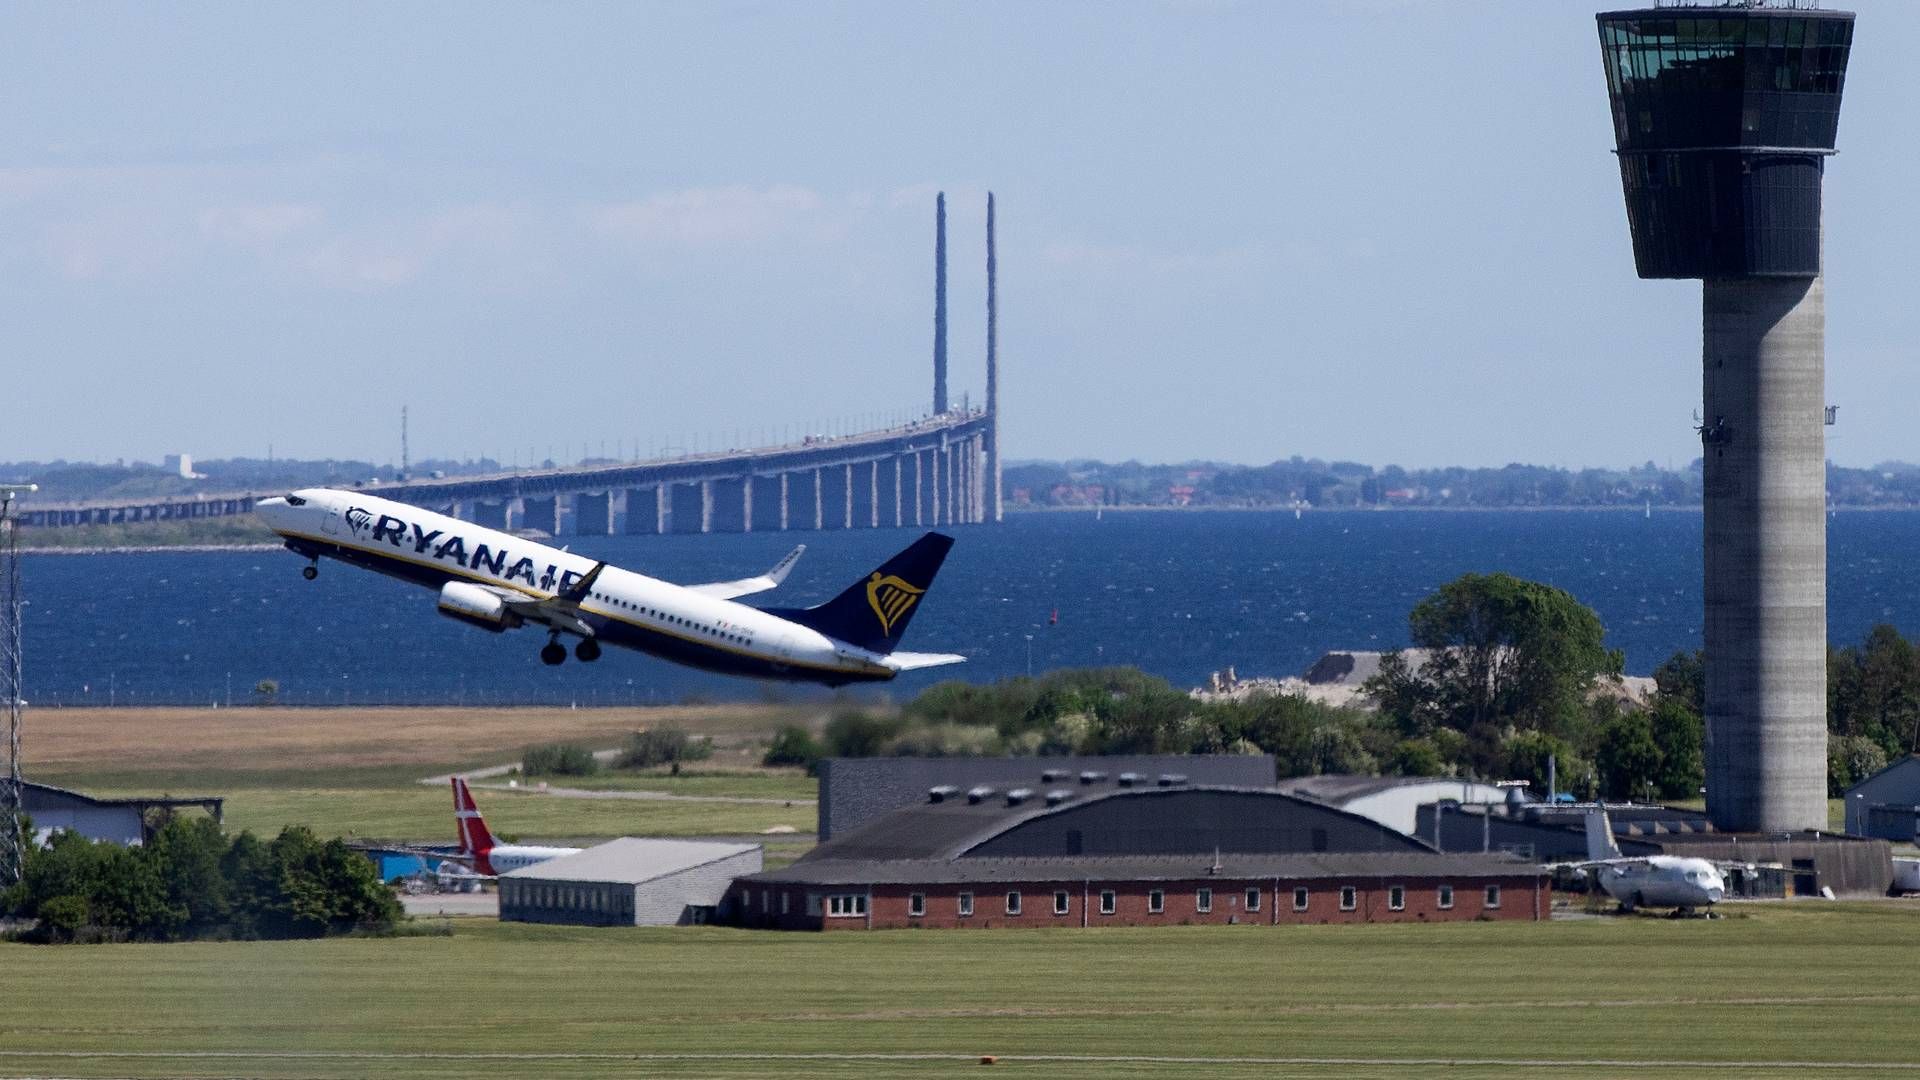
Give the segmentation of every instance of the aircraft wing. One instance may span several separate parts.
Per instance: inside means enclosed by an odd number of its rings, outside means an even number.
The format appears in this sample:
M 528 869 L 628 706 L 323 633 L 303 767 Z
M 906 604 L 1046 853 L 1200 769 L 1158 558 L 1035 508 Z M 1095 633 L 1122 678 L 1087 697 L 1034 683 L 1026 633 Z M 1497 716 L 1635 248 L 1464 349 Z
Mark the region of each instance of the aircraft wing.
M 595 637 L 595 630 L 579 617 L 579 602 L 589 595 L 594 584 L 606 564 L 601 562 L 564 592 L 551 597 L 539 598 L 511 589 L 489 585 L 477 586 L 499 596 L 507 609 L 527 622 L 535 622 L 585 638 Z
M 887 655 L 881 662 L 887 666 L 901 672 L 966 662 L 967 657 L 958 654 L 918 653 L 896 651 Z
M 804 544 L 797 546 L 768 571 L 758 576 L 731 581 L 715 582 L 686 586 L 690 591 L 718 599 L 729 599 L 773 589 L 783 582 L 806 549 Z

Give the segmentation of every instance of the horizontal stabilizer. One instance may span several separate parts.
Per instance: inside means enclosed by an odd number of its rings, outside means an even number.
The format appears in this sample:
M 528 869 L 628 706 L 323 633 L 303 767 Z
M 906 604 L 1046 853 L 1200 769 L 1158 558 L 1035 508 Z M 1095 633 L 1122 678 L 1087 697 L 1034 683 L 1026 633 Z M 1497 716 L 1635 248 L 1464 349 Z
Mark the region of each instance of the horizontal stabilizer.
M 967 660 L 965 656 L 957 654 L 900 652 L 896 651 L 888 655 L 885 662 L 887 666 L 901 672 L 961 663 Z

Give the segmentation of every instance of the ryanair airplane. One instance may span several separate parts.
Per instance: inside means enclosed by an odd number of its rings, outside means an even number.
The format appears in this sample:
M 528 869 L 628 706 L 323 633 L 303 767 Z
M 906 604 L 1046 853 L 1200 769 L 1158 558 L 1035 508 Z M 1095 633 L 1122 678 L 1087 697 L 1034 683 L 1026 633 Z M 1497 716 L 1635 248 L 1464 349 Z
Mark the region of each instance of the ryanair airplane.
M 323 555 L 438 590 L 440 613 L 496 633 L 534 623 L 549 633 L 540 658 L 550 666 L 566 661 L 563 633 L 578 638 L 572 654 L 585 663 L 600 658 L 603 643 L 631 648 L 675 662 L 715 672 L 830 685 L 893 679 L 900 672 L 963 662 L 963 655 L 895 651 L 911 618 L 954 541 L 948 536 L 930 532 L 834 599 L 810 608 L 757 608 L 733 601 L 780 585 L 805 548 L 797 547 L 764 575 L 683 587 L 451 517 L 359 492 L 309 488 L 258 502 L 255 513 L 294 551 L 310 560 L 303 576 L 314 579 Z

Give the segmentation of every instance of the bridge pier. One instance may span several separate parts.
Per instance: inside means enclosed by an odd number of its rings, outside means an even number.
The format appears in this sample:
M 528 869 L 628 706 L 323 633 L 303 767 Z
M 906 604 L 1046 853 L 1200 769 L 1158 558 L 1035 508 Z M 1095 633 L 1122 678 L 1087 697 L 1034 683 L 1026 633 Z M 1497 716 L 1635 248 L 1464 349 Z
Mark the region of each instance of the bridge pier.
M 846 465 L 849 497 L 847 503 L 847 528 L 873 528 L 877 523 L 877 490 L 869 463 Z
M 583 493 L 572 496 L 573 518 L 571 532 L 580 535 L 604 536 L 613 532 L 614 496 L 612 492 L 596 493 Z
M 892 524 L 896 529 L 904 525 L 902 494 L 903 463 L 900 455 L 896 454 L 892 456 Z

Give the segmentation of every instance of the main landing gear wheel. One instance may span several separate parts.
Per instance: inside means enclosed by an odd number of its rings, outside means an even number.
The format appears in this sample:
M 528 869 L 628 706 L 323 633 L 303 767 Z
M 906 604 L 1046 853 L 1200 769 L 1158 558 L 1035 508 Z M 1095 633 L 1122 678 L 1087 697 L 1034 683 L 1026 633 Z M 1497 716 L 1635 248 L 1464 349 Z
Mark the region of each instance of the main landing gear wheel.
M 552 640 L 540 650 L 540 658 L 546 665 L 555 666 L 562 664 L 566 660 L 567 650 L 556 640 Z
M 317 565 L 310 565 L 303 567 L 301 572 L 303 577 L 307 580 L 311 581 L 317 578 L 318 574 Z
M 579 661 L 586 662 L 591 662 L 600 658 L 602 650 L 598 642 L 591 638 L 584 638 L 574 647 L 574 654 Z

